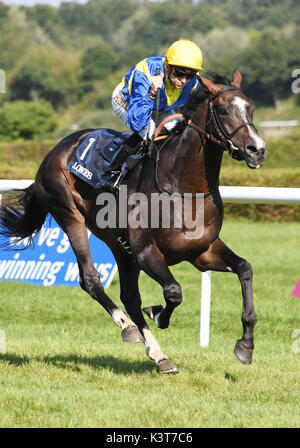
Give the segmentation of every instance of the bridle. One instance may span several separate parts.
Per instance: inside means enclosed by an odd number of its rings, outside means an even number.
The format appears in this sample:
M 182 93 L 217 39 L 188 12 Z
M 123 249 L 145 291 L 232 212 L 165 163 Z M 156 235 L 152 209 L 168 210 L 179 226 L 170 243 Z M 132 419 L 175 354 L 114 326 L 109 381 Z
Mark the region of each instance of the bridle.
M 201 135 L 205 135 L 205 138 L 229 153 L 232 158 L 237 158 L 237 152 L 240 149 L 234 145 L 231 139 L 237 134 L 239 130 L 246 126 L 253 126 L 256 132 L 257 132 L 253 122 L 245 122 L 238 126 L 232 133 L 228 134 L 224 128 L 215 107 L 215 98 L 227 91 L 243 91 L 238 87 L 228 86 L 209 97 L 208 104 L 208 109 L 209 117 L 206 123 L 206 128 L 212 123 L 213 130 L 217 134 L 217 138 L 212 134 L 201 128 L 190 119 L 188 120 L 187 124 L 194 129 Z M 176 196 L 183 197 L 183 194 L 169 191 L 160 184 L 158 177 L 158 169 L 160 154 L 163 148 L 169 140 L 169 138 L 167 138 L 161 148 L 157 151 L 155 161 L 156 165 L 155 174 L 155 182 L 157 187 L 160 192 L 167 192 L 168 194 L 172 194 Z M 214 193 L 211 191 L 206 193 L 200 193 L 192 194 L 190 198 L 206 197 Z
M 233 158 L 235 152 L 240 149 L 233 144 L 232 139 L 238 132 L 242 128 L 247 126 L 251 126 L 257 131 L 252 121 L 243 123 L 236 128 L 235 128 L 233 132 L 229 134 L 227 132 L 224 128 L 219 116 L 216 110 L 214 101 L 216 97 L 223 93 L 227 91 L 243 91 L 239 87 L 229 86 L 223 89 L 222 89 L 215 94 L 209 97 L 208 108 L 209 118 L 206 123 L 206 129 L 211 122 L 213 129 L 218 137 L 216 138 L 213 134 L 206 131 L 197 126 L 192 120 L 188 120 L 188 125 L 193 128 L 213 143 L 221 147 L 229 153 Z

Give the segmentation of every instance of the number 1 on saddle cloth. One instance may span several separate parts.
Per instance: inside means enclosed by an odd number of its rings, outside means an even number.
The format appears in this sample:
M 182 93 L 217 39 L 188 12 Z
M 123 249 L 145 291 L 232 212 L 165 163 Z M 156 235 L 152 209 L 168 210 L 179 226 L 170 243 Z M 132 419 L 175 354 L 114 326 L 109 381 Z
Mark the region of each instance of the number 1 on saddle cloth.
M 144 157 L 144 153 L 138 152 L 140 148 L 142 139 L 138 134 L 127 132 L 121 132 L 109 129 L 100 129 L 91 133 L 81 144 L 77 149 L 71 161 L 68 166 L 68 170 L 79 178 L 95 188 L 112 191 L 117 189 L 121 180 L 132 167 L 136 165 L 140 159 Z

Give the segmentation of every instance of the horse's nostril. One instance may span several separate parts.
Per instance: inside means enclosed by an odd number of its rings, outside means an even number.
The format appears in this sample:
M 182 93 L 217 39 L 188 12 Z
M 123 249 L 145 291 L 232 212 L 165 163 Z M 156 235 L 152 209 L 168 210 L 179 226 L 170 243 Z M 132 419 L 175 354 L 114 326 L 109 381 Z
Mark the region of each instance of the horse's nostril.
M 260 147 L 254 146 L 255 145 L 250 145 L 246 147 L 246 151 L 249 155 L 253 155 L 257 153 L 259 153 L 259 155 L 264 156 L 264 155 L 266 151 L 266 146 L 264 145 Z
M 256 153 L 258 151 L 256 147 L 252 145 L 248 145 L 246 149 L 249 151 L 247 152 Z

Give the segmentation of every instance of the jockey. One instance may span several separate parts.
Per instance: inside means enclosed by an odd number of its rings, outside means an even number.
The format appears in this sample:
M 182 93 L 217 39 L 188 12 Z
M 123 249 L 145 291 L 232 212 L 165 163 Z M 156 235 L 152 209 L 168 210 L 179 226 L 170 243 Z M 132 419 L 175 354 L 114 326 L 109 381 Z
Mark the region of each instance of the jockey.
M 116 157 L 113 164 L 108 169 L 101 178 L 101 187 L 105 189 L 112 189 L 116 180 L 116 176 L 122 165 L 129 156 L 138 152 L 142 141 L 152 137 L 155 129 L 155 123 L 152 117 L 155 116 L 157 92 L 160 88 L 159 123 L 167 117 L 175 113 L 174 109 L 184 105 L 192 92 L 197 91 L 201 86 L 196 76 L 197 72 L 202 69 L 202 53 L 199 47 L 193 42 L 189 40 L 178 40 L 171 45 L 167 51 L 165 57 L 159 56 L 150 57 L 143 60 L 131 68 L 123 78 L 121 83 L 117 85 L 112 95 L 112 106 L 115 113 L 133 133 L 125 140 Z M 178 118 L 169 121 L 165 126 L 169 131 L 176 124 Z M 160 68 L 160 74 L 156 75 L 156 68 Z

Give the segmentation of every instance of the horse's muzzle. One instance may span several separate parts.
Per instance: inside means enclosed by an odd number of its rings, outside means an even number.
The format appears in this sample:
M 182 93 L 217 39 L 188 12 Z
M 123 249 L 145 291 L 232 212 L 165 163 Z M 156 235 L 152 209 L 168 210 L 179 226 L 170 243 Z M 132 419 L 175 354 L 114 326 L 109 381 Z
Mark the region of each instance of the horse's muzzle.
M 249 145 L 245 148 L 244 153 L 244 158 L 249 168 L 254 169 L 260 168 L 264 164 L 266 157 L 266 145 L 262 140 L 262 143 L 259 148 L 257 145 Z

